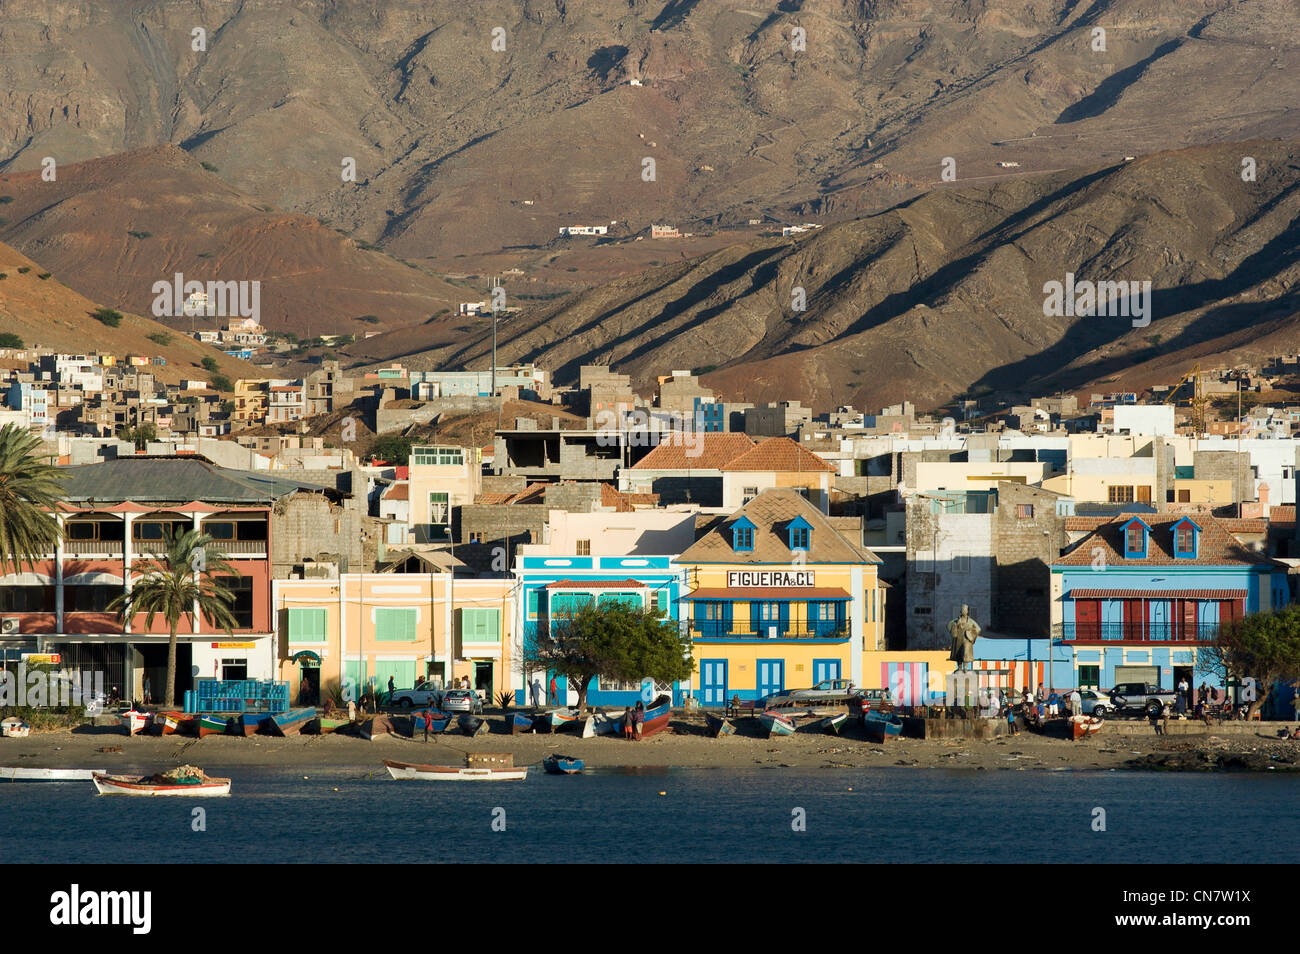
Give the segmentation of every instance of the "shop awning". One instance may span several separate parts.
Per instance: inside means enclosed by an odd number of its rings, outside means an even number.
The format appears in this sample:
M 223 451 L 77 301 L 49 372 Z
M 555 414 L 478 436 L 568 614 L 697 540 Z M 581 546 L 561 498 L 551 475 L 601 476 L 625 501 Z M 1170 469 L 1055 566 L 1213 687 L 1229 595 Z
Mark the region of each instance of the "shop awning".
M 309 662 L 313 661 L 319 664 L 322 661 L 320 655 L 313 651 L 308 650 L 304 650 L 296 653 L 291 656 L 289 661 L 292 663 L 297 663 L 304 660 Z
M 1073 599 L 1147 599 L 1164 600 L 1187 599 L 1210 600 L 1222 600 L 1245 599 L 1249 593 L 1243 589 L 1201 589 L 1171 590 L 1101 589 L 1078 588 L 1070 591 L 1068 595 Z
M 737 588 L 720 587 L 722 588 L 702 588 L 684 597 L 689 601 L 704 600 L 762 601 L 781 600 L 801 600 L 844 601 L 852 599 L 850 594 L 842 589 L 836 588 L 792 587 L 759 587 Z

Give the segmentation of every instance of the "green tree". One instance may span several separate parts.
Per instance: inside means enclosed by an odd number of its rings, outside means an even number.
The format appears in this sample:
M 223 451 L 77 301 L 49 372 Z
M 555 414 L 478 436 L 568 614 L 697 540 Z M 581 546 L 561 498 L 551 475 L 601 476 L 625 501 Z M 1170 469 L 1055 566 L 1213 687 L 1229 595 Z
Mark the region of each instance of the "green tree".
M 0 333 L 0 348 L 8 348 L 19 349 L 23 347 L 23 340 L 17 334 L 10 332 Z
M 211 356 L 205 356 L 201 361 L 201 367 L 209 372 L 214 374 L 219 371 L 219 366 L 217 361 Z
M 135 426 L 125 425 L 119 428 L 116 435 L 119 440 L 127 441 L 133 443 L 137 451 L 144 451 L 149 442 L 157 440 L 157 430 L 155 425 L 149 421 Z
M 1265 705 L 1275 683 L 1300 678 L 1300 605 L 1290 605 L 1278 610 L 1252 614 L 1222 627 L 1212 646 L 1203 648 L 1198 655 L 1198 670 L 1216 673 L 1225 681 L 1230 677 L 1255 679 L 1257 688 L 1256 696 L 1250 703 L 1249 715 L 1253 716 Z
M 54 515 L 61 505 L 64 474 L 37 453 L 41 441 L 25 429 L 9 423 L 0 430 L 0 573 L 8 568 L 20 573 L 23 565 L 30 566 L 44 554 L 52 552 L 61 537 L 61 530 Z
M 123 318 L 122 314 L 116 310 L 103 307 L 99 307 L 93 312 L 93 316 L 106 326 L 115 328 L 120 326 Z
M 389 434 L 377 437 L 369 449 L 368 454 L 371 458 L 379 459 L 402 466 L 408 465 L 413 442 L 408 438 L 398 435 Z
M 169 635 L 164 708 L 175 706 L 177 635 L 181 619 L 185 617 L 193 628 L 195 607 L 211 623 L 230 634 L 237 624 L 230 607 L 236 599 L 221 578 L 240 576 L 210 536 L 193 529 L 168 537 L 164 551 L 134 562 L 131 569 L 134 578 L 126 592 L 116 598 L 109 606 L 123 623 L 141 613 L 145 613 L 145 629 L 151 628 L 156 617 L 161 615 L 168 625 Z
M 664 621 L 662 613 L 617 605 L 598 608 L 589 604 L 568 617 L 553 617 L 550 626 L 525 643 L 521 665 L 526 671 L 549 670 L 565 677 L 578 693 L 578 707 L 585 707 L 589 685 L 596 676 L 619 681 L 636 681 L 648 677 L 662 683 L 686 679 L 694 669 L 689 645 L 680 638 L 672 624 Z
M 228 377 L 222 374 L 214 374 L 211 379 L 210 383 L 212 388 L 218 391 L 227 392 L 232 392 L 234 389 L 234 385 Z

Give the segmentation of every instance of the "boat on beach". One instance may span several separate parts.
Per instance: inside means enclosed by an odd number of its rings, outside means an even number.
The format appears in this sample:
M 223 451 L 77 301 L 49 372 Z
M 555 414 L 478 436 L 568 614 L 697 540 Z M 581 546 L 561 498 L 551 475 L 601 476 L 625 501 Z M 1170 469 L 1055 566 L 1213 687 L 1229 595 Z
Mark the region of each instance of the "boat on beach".
M 384 764 L 392 777 L 397 780 L 458 781 L 521 781 L 526 779 L 527 767 L 515 768 L 511 766 L 440 766 L 384 760 Z
M 458 721 L 458 726 L 464 734 L 472 737 L 488 733 L 490 730 L 487 720 L 478 717 L 470 713 L 466 713 L 459 716 Z
M 447 731 L 451 723 L 455 719 L 455 715 L 434 710 L 426 710 L 415 713 L 412 718 L 413 733 L 423 733 L 428 722 L 428 732 L 433 733 L 441 733 Z
M 9 717 L 0 722 L 0 737 L 9 738 L 27 738 L 30 733 L 30 725 L 21 719 L 14 717 Z
M 392 722 L 387 715 L 378 714 L 359 723 L 358 726 L 361 737 L 368 741 L 372 741 L 385 735 L 394 734 Z
M 316 722 L 316 728 L 317 734 L 329 734 L 333 733 L 342 727 L 350 724 L 350 720 L 343 718 L 328 717 L 322 716 Z
M 121 714 L 122 727 L 127 735 L 132 736 L 139 734 L 152 723 L 153 713 L 138 711 L 133 709 Z
M 813 725 L 832 735 L 838 735 L 842 727 L 848 720 L 848 712 L 842 712 L 821 719 Z
M 1080 714 L 1069 717 L 1068 722 L 1070 730 L 1070 736 L 1072 740 L 1077 740 L 1100 730 L 1103 724 L 1103 720 L 1094 716 Z
M 760 723 L 766 730 L 769 738 L 792 735 L 795 731 L 795 725 L 792 719 L 785 714 L 774 710 L 766 710 L 757 717 Z
M 238 729 L 238 733 L 247 736 L 257 734 L 259 730 L 264 729 L 270 731 L 269 723 L 272 715 L 266 712 L 245 712 L 240 717 Z
M 652 705 L 644 710 L 641 737 L 645 738 L 663 731 L 668 728 L 671 715 L 671 698 L 665 694 L 656 699 Z
M 43 781 L 47 782 L 78 781 L 90 780 L 94 774 L 102 774 L 105 769 L 65 769 L 21 767 L 8 767 L 0 766 L 0 780 L 19 781 Z
M 197 731 L 200 738 L 215 734 L 224 734 L 228 732 L 231 721 L 229 717 L 223 714 L 199 714 L 197 721 Z
M 563 775 L 569 775 L 582 774 L 585 764 L 583 760 L 571 757 L 552 754 L 545 757 L 543 761 L 543 767 L 548 774 Z
M 506 724 L 507 728 L 511 734 L 517 734 L 532 733 L 534 730 L 534 718 L 530 715 L 517 712 L 509 714 L 506 718 Z
M 710 713 L 706 713 L 705 717 L 708 728 L 711 735 L 716 738 L 732 735 L 736 732 L 734 725 L 727 719 L 723 717 L 714 715 Z
M 892 713 L 870 711 L 864 715 L 863 727 L 868 740 L 882 744 L 890 738 L 896 738 L 901 735 L 903 722 L 902 717 Z
M 154 725 L 162 735 L 169 735 L 181 733 L 194 734 L 196 716 L 190 714 L 171 711 L 156 714 L 154 718 Z
M 204 797 L 229 796 L 232 781 L 228 778 L 211 778 L 193 766 L 181 766 L 166 773 L 143 777 L 115 775 L 110 775 L 99 772 L 92 773 L 91 778 L 99 794 L 112 795 Z
M 289 736 L 298 735 L 306 724 L 316 718 L 316 711 L 314 707 L 291 709 L 281 713 L 272 714 L 263 724 L 271 733 L 282 736 Z
M 622 716 L 611 716 L 603 712 L 595 712 L 583 720 L 580 733 L 581 738 L 593 738 L 597 736 L 612 735 L 617 735 L 622 726 Z
M 577 709 L 568 708 L 552 710 L 548 713 L 549 723 L 552 732 L 557 732 L 566 726 L 576 724 L 579 713 Z

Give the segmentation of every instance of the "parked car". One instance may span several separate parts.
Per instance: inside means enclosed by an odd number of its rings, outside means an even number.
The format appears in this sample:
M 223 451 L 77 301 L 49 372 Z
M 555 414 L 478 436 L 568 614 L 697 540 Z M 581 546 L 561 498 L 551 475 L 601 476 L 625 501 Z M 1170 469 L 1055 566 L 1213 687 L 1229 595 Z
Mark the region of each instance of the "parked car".
M 845 702 L 855 697 L 859 692 L 849 679 L 828 679 L 811 688 L 788 690 L 765 697 L 761 701 L 764 706 L 805 703 Z
M 483 709 L 482 703 L 478 695 L 473 690 L 459 689 L 453 689 L 446 692 L 442 698 L 441 707 L 444 712 L 460 712 L 481 713 Z
M 1110 700 L 1108 695 L 1097 689 L 1080 689 L 1082 714 L 1104 717 L 1110 709 Z
M 1103 714 L 1130 712 L 1142 712 L 1151 717 L 1159 716 L 1167 707 L 1173 707 L 1177 693 L 1173 690 L 1164 690 L 1155 685 L 1144 683 L 1123 683 L 1114 685 L 1103 705 Z
M 443 693 L 433 682 L 425 681 L 420 683 L 414 689 L 404 689 L 395 691 L 390 701 L 391 705 L 403 708 L 422 708 L 432 706 L 436 707 L 441 704 Z

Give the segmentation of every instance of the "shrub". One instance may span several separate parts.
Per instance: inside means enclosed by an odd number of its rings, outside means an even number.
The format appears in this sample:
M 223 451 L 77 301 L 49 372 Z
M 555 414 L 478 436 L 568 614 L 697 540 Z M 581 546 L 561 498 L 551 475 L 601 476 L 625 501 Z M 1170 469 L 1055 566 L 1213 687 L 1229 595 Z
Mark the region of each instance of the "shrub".
M 18 335 L 11 332 L 0 332 L 0 347 L 5 348 L 22 348 L 24 344 L 22 339 Z
M 7 204 L 13 202 L 13 197 L 9 195 L 2 195 L 0 198 L 0 204 Z
M 124 316 L 119 312 L 113 309 L 100 307 L 93 312 L 93 316 L 106 326 L 114 328 L 119 327 Z
M 156 332 L 148 335 L 148 339 L 161 346 L 166 346 L 171 342 L 172 336 L 165 332 Z
M 208 172 L 215 173 L 219 172 L 218 167 L 211 163 L 206 161 L 201 161 L 200 166 Z
M 222 374 L 217 374 L 212 376 L 210 384 L 213 389 L 224 392 L 232 392 L 234 389 L 233 384 L 229 378 Z
M 360 316 L 354 320 L 372 324 L 378 324 L 380 319 L 379 320 L 378 316 L 371 314 Z
M 201 362 L 201 367 L 211 373 L 217 373 L 219 370 L 219 366 L 216 360 L 210 356 L 205 356 Z
M 20 266 L 17 270 L 19 274 L 26 274 L 31 270 L 30 266 Z
M 128 235 L 136 239 L 141 240 L 151 237 L 151 233 L 147 231 L 128 231 Z
M 51 273 L 47 272 L 42 273 L 38 273 L 37 277 L 41 280 L 46 280 L 51 277 Z
M 0 272 L 0 280 L 4 280 L 8 278 L 8 274 L 6 273 Z

